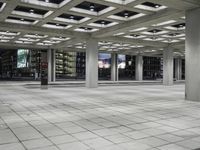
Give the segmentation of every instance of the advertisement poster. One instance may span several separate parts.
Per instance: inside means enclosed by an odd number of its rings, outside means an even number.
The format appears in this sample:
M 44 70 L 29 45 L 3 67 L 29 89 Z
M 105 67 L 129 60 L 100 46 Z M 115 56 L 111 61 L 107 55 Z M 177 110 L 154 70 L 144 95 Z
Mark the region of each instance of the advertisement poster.
M 24 68 L 29 67 L 29 60 L 28 62 L 29 58 L 29 50 L 22 49 L 18 49 L 17 54 L 17 68 Z

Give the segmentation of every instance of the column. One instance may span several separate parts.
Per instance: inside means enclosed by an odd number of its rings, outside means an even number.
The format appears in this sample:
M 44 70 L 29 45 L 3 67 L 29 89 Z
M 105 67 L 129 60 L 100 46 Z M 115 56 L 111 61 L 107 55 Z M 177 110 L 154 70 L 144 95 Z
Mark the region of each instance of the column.
M 98 41 L 95 39 L 88 39 L 86 43 L 86 87 L 90 88 L 94 88 L 98 87 Z
M 175 76 L 176 80 L 182 80 L 182 59 L 180 58 L 176 58 L 175 61 Z
M 186 92 L 185 95 L 187 100 L 195 101 L 199 101 L 200 103 L 200 74 L 199 76 L 200 70 L 200 22 L 199 18 L 200 14 L 200 8 L 197 9 L 186 11 L 186 22 L 187 26 L 186 31 L 186 73 L 186 89 L 185 87 Z
M 167 86 L 173 85 L 173 49 L 169 46 L 165 48 L 164 47 L 163 54 L 163 84 Z
M 48 49 L 47 51 L 47 55 L 48 69 L 48 82 L 51 82 L 52 78 L 52 49 Z
M 55 56 L 56 50 L 52 49 L 48 49 L 47 53 L 48 65 L 48 82 L 55 82 L 56 78 L 56 72 L 55 74 L 56 70 L 56 60 Z
M 136 58 L 136 81 L 142 81 L 143 79 L 143 56 L 139 55 L 137 55 Z
M 111 81 L 118 81 L 118 54 L 114 53 L 112 53 L 111 56 Z

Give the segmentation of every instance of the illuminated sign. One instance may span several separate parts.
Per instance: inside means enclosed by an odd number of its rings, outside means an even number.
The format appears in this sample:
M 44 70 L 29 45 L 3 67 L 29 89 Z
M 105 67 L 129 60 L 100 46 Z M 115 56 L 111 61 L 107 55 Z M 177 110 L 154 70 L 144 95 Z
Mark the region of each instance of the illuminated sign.
M 29 55 L 29 50 L 22 49 L 18 49 L 17 54 L 17 68 L 25 68 L 29 66 L 29 61 L 28 63 Z

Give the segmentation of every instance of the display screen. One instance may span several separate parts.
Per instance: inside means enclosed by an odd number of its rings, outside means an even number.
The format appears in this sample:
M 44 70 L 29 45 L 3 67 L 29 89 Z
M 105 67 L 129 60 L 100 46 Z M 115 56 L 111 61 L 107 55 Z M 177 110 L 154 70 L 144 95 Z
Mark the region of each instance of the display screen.
M 119 54 L 118 57 L 118 68 L 121 69 L 125 69 L 126 65 L 126 55 L 123 55 Z
M 111 54 L 103 53 L 99 53 L 99 59 L 98 64 L 99 68 L 110 68 L 111 64 Z
M 18 49 L 17 54 L 17 68 L 24 68 L 29 66 L 28 60 L 29 58 L 28 59 L 29 54 L 29 50 L 22 49 Z

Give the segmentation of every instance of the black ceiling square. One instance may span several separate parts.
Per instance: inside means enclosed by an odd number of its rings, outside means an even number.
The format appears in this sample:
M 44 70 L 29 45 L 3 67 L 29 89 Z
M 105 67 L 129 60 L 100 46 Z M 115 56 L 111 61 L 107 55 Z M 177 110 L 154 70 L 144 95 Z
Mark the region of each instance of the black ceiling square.
M 94 22 L 94 23 L 98 24 L 107 25 L 113 22 L 105 20 L 99 20 Z
M 79 29 L 82 29 L 91 31 L 93 28 L 83 27 L 79 27 Z
M 60 18 L 71 19 L 78 21 L 82 20 L 84 17 L 75 15 L 67 14 L 65 13 L 59 16 Z
M 49 3 L 59 4 L 65 0 L 38 0 L 41 1 Z
M 150 2 L 145 2 L 141 4 L 149 7 L 156 8 L 162 7 L 160 6 L 162 5 L 154 3 Z
M 114 15 L 122 17 L 131 17 L 135 15 L 140 14 L 138 13 L 133 11 L 129 11 L 125 10 L 120 12 L 119 12 L 115 14 Z
M 180 33 L 169 33 L 168 35 L 172 37 L 175 36 L 182 34 Z
M 52 25 L 63 27 L 67 27 L 69 25 L 57 23 L 49 22 L 45 24 Z
M 18 6 L 13 10 L 18 11 L 30 13 L 42 15 L 44 15 L 49 11 L 45 10 L 32 8 L 30 7 Z
M 172 27 L 179 28 L 185 27 L 185 23 L 178 23 L 180 24 L 172 25 Z
M 8 18 L 7 16 L 7 19 L 11 19 L 21 21 L 32 22 L 36 21 L 32 19 L 27 19 L 16 17 L 9 16 Z
M 131 34 L 130 36 L 135 37 L 139 37 L 140 35 L 135 34 Z
M 156 29 L 152 29 L 154 30 L 150 30 L 147 32 L 156 33 L 161 32 L 163 30 Z
M 108 8 L 108 6 L 95 3 L 87 2 L 89 1 L 85 1 L 81 3 L 74 7 L 87 10 L 91 10 L 95 12 L 99 12 L 107 8 Z

